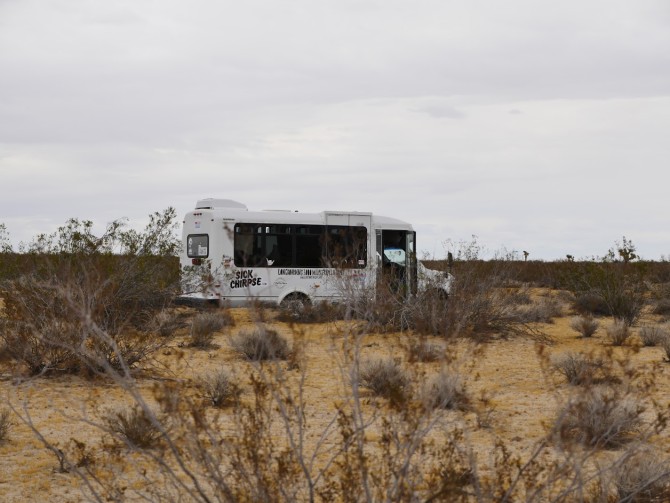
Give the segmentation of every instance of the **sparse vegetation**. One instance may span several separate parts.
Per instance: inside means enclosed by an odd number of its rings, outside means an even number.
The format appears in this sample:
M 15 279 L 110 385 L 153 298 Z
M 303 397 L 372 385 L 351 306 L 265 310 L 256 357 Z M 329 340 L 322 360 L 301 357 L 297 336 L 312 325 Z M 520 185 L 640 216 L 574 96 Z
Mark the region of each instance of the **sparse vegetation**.
M 397 359 L 390 358 L 377 359 L 363 363 L 360 369 L 360 385 L 372 391 L 375 395 L 389 399 L 391 403 L 396 405 L 401 404 L 407 401 L 411 392 L 411 380 L 408 374 Z
M 144 449 L 157 447 L 162 436 L 162 428 L 155 413 L 147 410 L 138 405 L 131 408 L 109 411 L 105 418 L 106 426 L 113 435 L 129 447 L 135 449 Z
M 233 349 L 248 359 L 253 361 L 274 360 L 284 360 L 289 356 L 290 350 L 287 340 L 275 330 L 263 325 L 258 325 L 255 329 L 250 331 L 244 330 L 231 339 L 231 345 Z
M 611 342 L 615 346 L 622 346 L 628 340 L 631 335 L 630 327 L 626 321 L 622 319 L 615 319 L 606 329 L 607 335 Z
M 566 441 L 573 440 L 588 447 L 620 447 L 623 443 L 634 439 L 642 424 L 642 415 L 644 408 L 634 396 L 623 392 L 618 388 L 611 386 L 595 386 L 587 388 L 570 401 L 558 414 L 556 421 L 556 428 L 561 440 Z
M 10 419 L 10 410 L 4 407 L 0 412 L 0 443 L 7 439 L 11 424 Z
M 138 235 L 128 234 L 125 260 L 105 255 L 92 239 L 75 236 L 76 225 L 64 233 L 80 247 L 61 244 L 84 261 L 88 247 L 116 265 L 83 274 L 73 261 L 57 272 L 42 256 L 33 259 L 45 267 L 3 280 L 0 297 L 24 293 L 8 300 L 0 317 L 2 383 L 12 407 L 27 397 L 15 415 L 59 461 L 51 468 L 73 475 L 58 482 L 83 481 L 84 498 L 93 500 L 204 501 L 453 501 L 469 502 L 662 501 L 668 498 L 667 462 L 643 453 L 648 431 L 664 451 L 668 445 L 667 412 L 653 394 L 654 381 L 664 379 L 661 362 L 651 364 L 629 347 L 602 347 L 601 341 L 588 339 L 594 332 L 572 326 L 585 339 L 568 343 L 584 353 L 561 352 L 568 339 L 568 319 L 556 320 L 557 341 L 546 350 L 558 355 L 550 364 L 572 387 L 522 360 L 538 338 L 538 325 L 562 316 L 566 297 L 527 285 L 551 282 L 550 265 L 504 258 L 493 261 L 465 260 L 456 266 L 454 292 L 448 300 L 433 290 L 408 299 L 389 290 L 371 298 L 353 290 L 342 305 L 306 305 L 296 317 L 265 307 L 233 312 L 240 326 L 236 335 L 224 331 L 238 357 L 212 343 L 214 335 L 233 324 L 228 310 L 165 309 L 173 285 L 165 275 L 161 296 L 138 301 L 140 291 L 156 287 L 155 278 L 127 271 L 140 284 L 126 285 L 116 267 L 153 267 L 133 244 Z M 60 418 L 75 437 L 86 436 L 63 441 L 51 414 L 31 407 L 29 401 L 51 387 L 79 389 L 81 382 L 93 401 L 63 405 Z M 627 262 L 596 264 L 624 276 L 624 293 L 646 290 L 633 284 L 642 265 L 630 256 Z M 563 399 L 550 432 L 533 429 L 528 415 L 555 400 Z M 661 325 L 643 324 L 638 333 L 643 341 L 657 338 L 670 361 L 670 343 Z M 31 380 L 29 390 L 24 376 L 57 373 L 100 375 L 103 379 Z M 590 290 L 612 316 L 612 301 L 590 277 Z M 656 321 L 647 309 L 623 320 L 630 337 L 630 323 Z M 128 407 L 99 413 L 100 395 L 106 402 L 123 401 Z M 0 411 L 0 440 L 7 436 L 9 411 Z M 209 352 L 184 350 L 197 332 L 198 345 Z M 566 261 L 555 266 L 570 271 L 584 264 Z M 485 432 L 472 415 L 482 416 L 488 409 Z M 13 434 L 3 452 L 20 443 Z M 176 331 L 187 343 L 176 344 L 171 339 Z M 129 302 L 109 299 L 118 293 Z M 33 424 L 30 413 L 41 415 Z M 49 250 L 48 239 L 39 242 Z
M 221 369 L 213 374 L 202 379 L 202 385 L 205 397 L 208 403 L 216 407 L 223 407 L 232 404 L 238 398 L 241 393 L 240 387 L 226 370 Z
M 570 327 L 579 334 L 583 337 L 592 337 L 595 333 L 599 326 L 599 322 L 595 319 L 589 314 L 585 315 L 579 316 L 571 318 Z
M 423 390 L 423 400 L 425 405 L 430 408 L 452 409 L 457 410 L 464 410 L 468 409 L 471 401 L 467 393 L 462 377 L 457 371 L 448 368 L 444 368 L 426 384 Z
M 228 326 L 235 324 L 229 314 L 224 310 L 218 310 L 216 311 L 208 311 L 200 313 L 192 319 L 191 326 L 189 346 L 203 349 L 210 348 L 214 339 L 215 333 Z
M 657 325 L 646 325 L 639 328 L 639 336 L 641 341 L 644 346 L 656 346 L 662 343 L 663 340 L 670 337 L 670 332 L 664 327 Z
M 568 383 L 574 385 L 579 385 L 592 384 L 603 378 L 600 374 L 604 366 L 603 359 L 590 357 L 582 354 L 570 353 L 566 353 L 554 359 L 553 365 L 556 370 L 565 377 Z

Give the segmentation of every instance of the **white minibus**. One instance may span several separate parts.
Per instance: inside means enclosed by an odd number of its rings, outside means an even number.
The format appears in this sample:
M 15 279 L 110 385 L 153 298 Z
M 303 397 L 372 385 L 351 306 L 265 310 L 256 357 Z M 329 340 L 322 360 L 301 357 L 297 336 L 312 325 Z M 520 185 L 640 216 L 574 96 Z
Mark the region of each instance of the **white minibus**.
M 372 288 L 383 274 L 393 279 L 393 286 L 399 294 L 408 296 L 429 287 L 438 289 L 444 296 L 448 295 L 452 279 L 450 274 L 427 269 L 416 259 L 416 234 L 411 225 L 396 219 L 362 212 L 326 211 L 318 213 L 305 213 L 273 210 L 249 211 L 245 205 L 231 200 L 210 198 L 198 201 L 195 210 L 186 214 L 183 223 L 183 245 L 180 258 L 182 273 L 183 299 L 219 302 L 233 306 L 247 304 L 250 300 L 280 304 L 341 299 L 345 293 L 342 285 L 354 283 L 363 288 Z

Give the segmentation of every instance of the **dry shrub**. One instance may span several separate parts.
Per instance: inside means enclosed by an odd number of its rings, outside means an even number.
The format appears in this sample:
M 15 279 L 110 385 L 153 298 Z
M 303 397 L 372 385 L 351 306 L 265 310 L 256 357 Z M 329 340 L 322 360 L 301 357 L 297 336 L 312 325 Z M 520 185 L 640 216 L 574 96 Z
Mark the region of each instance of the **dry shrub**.
M 560 439 L 564 441 L 570 440 L 591 447 L 616 447 L 633 438 L 641 426 L 644 409 L 638 400 L 614 387 L 608 386 L 594 386 L 584 390 L 569 402 L 558 414 L 555 425 Z
M 615 466 L 612 475 L 612 482 L 616 491 L 617 501 L 628 502 L 661 502 L 670 501 L 670 474 L 667 460 L 662 459 L 662 454 L 649 449 L 644 449 L 642 451 L 626 457 L 623 462 Z
M 111 433 L 131 448 L 136 449 L 145 449 L 157 447 L 163 434 L 162 431 L 162 426 L 159 426 L 157 416 L 152 412 L 148 412 L 142 407 L 138 405 L 131 408 L 114 411 L 109 411 L 104 419 L 107 427 Z
M 200 348 L 207 348 L 211 346 L 215 333 L 221 330 L 225 327 L 233 325 L 233 320 L 229 313 L 225 311 L 219 311 L 203 312 L 196 315 L 193 319 L 191 325 L 190 339 L 189 346 Z
M 407 361 L 411 363 L 420 362 L 433 362 L 444 358 L 445 354 L 444 348 L 440 345 L 429 342 L 426 336 L 419 334 L 419 335 L 411 337 L 405 347 L 407 356 Z
M 178 263 L 173 256 L 179 245 L 172 233 L 175 226 L 175 211 L 171 209 L 162 214 L 154 214 L 144 233 L 123 230 L 123 221 L 109 224 L 103 236 L 93 236 L 92 223 L 73 219 L 51 236 L 40 236 L 24 250 L 22 275 L 3 281 L 4 315 L 0 322 L 0 335 L 12 358 L 24 365 L 29 374 L 34 375 L 50 372 L 82 373 L 88 375 L 107 371 L 111 368 L 132 367 L 168 342 L 152 334 L 151 319 L 171 302 L 177 292 L 179 277 Z
M 296 302 L 283 303 L 278 313 L 277 320 L 289 323 L 325 323 L 340 319 L 344 319 L 346 314 L 344 305 L 340 303 L 324 301 L 320 302 L 305 302 L 301 305 Z
M 398 360 L 390 358 L 379 359 L 366 362 L 361 365 L 359 377 L 360 381 L 360 385 L 371 390 L 374 394 L 388 399 L 393 404 L 397 405 L 405 403 L 410 396 L 411 379 Z
M 593 336 L 597 330 L 599 326 L 599 322 L 589 314 L 585 314 L 587 315 L 577 316 L 572 318 L 570 322 L 570 327 L 575 331 L 585 338 Z
M 611 342 L 615 346 L 622 346 L 628 339 L 631 335 L 630 327 L 626 321 L 622 319 L 615 319 L 606 329 L 607 335 Z
M 7 439 L 8 433 L 11 425 L 10 418 L 10 410 L 5 408 L 0 411 L 0 442 L 1 442 Z
M 423 402 L 425 406 L 431 409 L 443 409 L 466 410 L 469 408 L 470 402 L 463 380 L 459 373 L 452 369 L 444 368 L 440 373 L 433 377 L 429 383 L 423 389 Z
M 638 334 L 643 345 L 648 347 L 652 346 L 656 346 L 662 343 L 663 340 L 669 338 L 670 334 L 666 328 L 658 325 L 651 326 L 647 325 L 640 328 L 639 332 Z
M 532 301 L 521 304 L 513 304 L 516 318 L 521 323 L 552 323 L 553 319 L 562 315 L 562 305 L 557 299 L 544 297 L 536 301 Z M 516 302 L 516 295 L 508 300 Z
M 285 360 L 289 356 L 290 350 L 287 340 L 276 331 L 264 325 L 258 325 L 253 331 L 243 331 L 231 339 L 231 347 L 236 351 L 252 361 L 274 360 Z
M 186 325 L 182 318 L 182 316 L 172 310 L 164 309 L 154 315 L 151 325 L 151 328 L 159 335 L 165 338 L 173 336 L 176 330 L 182 328 Z
M 239 386 L 227 371 L 222 369 L 217 372 L 202 379 L 202 386 L 205 397 L 209 403 L 216 407 L 223 407 L 232 404 L 241 395 L 241 390 Z
M 602 379 L 601 372 L 604 366 L 603 360 L 598 358 L 594 358 L 580 354 L 572 353 L 567 353 L 554 359 L 553 364 L 554 369 L 564 376 L 569 384 L 578 385 L 592 384 L 597 381 Z

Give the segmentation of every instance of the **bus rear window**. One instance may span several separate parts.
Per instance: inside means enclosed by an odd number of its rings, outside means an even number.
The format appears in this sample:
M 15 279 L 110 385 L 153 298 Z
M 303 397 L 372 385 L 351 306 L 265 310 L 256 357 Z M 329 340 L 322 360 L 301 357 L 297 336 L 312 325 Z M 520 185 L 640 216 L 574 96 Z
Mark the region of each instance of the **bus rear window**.
M 204 258 L 208 257 L 209 248 L 208 244 L 209 238 L 207 234 L 195 234 L 193 235 L 188 235 L 187 240 L 187 256 L 190 258 Z

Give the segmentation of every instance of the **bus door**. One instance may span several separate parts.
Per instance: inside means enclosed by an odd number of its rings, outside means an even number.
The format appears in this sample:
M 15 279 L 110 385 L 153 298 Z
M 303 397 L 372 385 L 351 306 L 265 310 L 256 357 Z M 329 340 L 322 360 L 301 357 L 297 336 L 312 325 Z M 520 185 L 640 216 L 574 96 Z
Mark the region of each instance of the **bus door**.
M 382 230 L 376 230 L 376 236 L 378 255 L 378 271 L 377 280 L 378 288 L 385 288 L 406 298 L 417 292 L 417 268 L 415 232 L 403 230 Z

